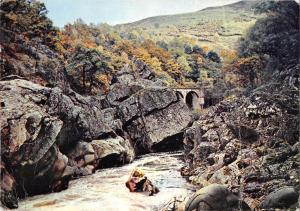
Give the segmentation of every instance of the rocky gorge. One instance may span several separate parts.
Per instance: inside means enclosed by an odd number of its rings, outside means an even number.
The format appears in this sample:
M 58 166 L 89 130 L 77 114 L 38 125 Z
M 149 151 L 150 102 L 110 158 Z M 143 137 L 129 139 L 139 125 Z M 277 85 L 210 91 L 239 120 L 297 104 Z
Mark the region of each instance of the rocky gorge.
M 136 155 L 160 151 L 167 151 L 179 149 L 184 145 L 186 165 L 183 175 L 195 185 L 199 187 L 210 187 L 202 190 L 202 194 L 185 202 L 187 210 L 200 209 L 238 209 L 242 206 L 244 210 L 260 208 L 289 208 L 297 206 L 299 186 L 299 170 L 298 113 L 297 98 L 298 65 L 278 76 L 283 83 L 275 89 L 275 81 L 254 91 L 250 96 L 240 98 L 233 103 L 224 101 L 196 117 L 173 91 L 161 85 L 161 81 L 152 81 L 142 77 L 145 73 L 134 76 L 127 73 L 131 71 L 126 66 L 120 71 L 117 81 L 106 96 L 82 96 L 69 89 L 51 88 L 40 85 L 16 76 L 4 78 L 0 81 L 1 97 L 1 151 L 2 155 L 1 170 L 2 174 L 1 197 L 2 203 L 11 208 L 17 207 L 18 198 L 66 189 L 71 179 L 91 174 L 100 168 L 116 166 L 132 162 Z M 207 198 L 212 190 L 215 198 L 224 191 L 233 197 L 232 202 L 214 202 Z M 213 208 L 204 208 L 208 202 Z M 225 185 L 214 188 L 213 184 Z
M 127 75 L 122 73 L 123 81 L 127 81 L 126 84 L 116 83 L 106 97 L 84 97 L 70 90 L 67 94 L 59 88 L 48 88 L 23 79 L 1 80 L 1 107 L 2 167 L 4 174 L 2 197 L 2 202 L 9 207 L 17 207 L 17 194 L 22 197 L 30 195 L 62 190 L 67 187 L 68 182 L 71 178 L 90 174 L 99 168 L 124 164 L 132 162 L 136 154 L 157 151 L 164 151 L 169 149 L 167 145 L 170 140 L 175 141 L 170 147 L 174 150 L 181 148 L 180 139 L 176 142 L 176 136 L 181 137 L 184 129 L 191 123 L 191 113 L 185 104 L 179 100 L 173 91 L 165 87 L 158 86 L 153 82 L 143 79 L 131 81 Z M 128 81 L 123 78 L 128 77 Z
M 299 56 L 294 52 L 279 57 L 284 59 L 264 55 L 271 70 L 268 80 L 259 78 L 252 78 L 257 64 L 251 64 L 246 76 L 250 78 L 249 89 L 236 95 L 233 99 L 225 97 L 216 104 L 199 111 L 193 111 L 167 82 L 166 78 L 158 76 L 153 68 L 140 58 L 129 56 L 129 61 L 110 73 L 112 77 L 105 75 L 103 69 L 112 68 L 101 63 L 104 59 L 98 55 L 87 59 L 83 56 L 78 59 L 73 52 L 60 52 L 55 40 L 59 31 L 54 29 L 47 18 L 34 10 L 31 18 L 25 19 L 35 21 L 33 25 L 22 21 L 25 9 L 29 15 L 32 8 L 37 9 L 26 1 L 7 0 L 1 6 L 0 46 L 1 50 L 0 93 L 1 161 L 1 208 L 18 208 L 20 199 L 21 209 L 26 209 L 26 199 L 30 198 L 30 206 L 34 207 L 34 202 L 45 207 L 44 198 L 49 202 L 49 210 L 58 202 L 69 208 L 74 205 L 66 203 L 72 200 L 77 205 L 84 201 L 84 206 L 91 208 L 84 192 L 77 194 L 81 189 L 92 195 L 92 200 L 101 200 L 97 207 L 106 206 L 104 202 L 115 203 L 105 191 L 109 193 L 115 187 L 121 189 L 124 179 L 135 164 L 149 172 L 162 187 L 162 192 L 148 200 L 143 196 L 137 196 L 138 203 L 132 204 L 133 199 L 123 189 L 116 191 L 126 206 L 141 210 L 149 209 L 169 211 L 216 210 L 295 210 L 299 208 L 299 165 L 300 161 L 299 128 Z M 95 81 L 93 73 L 101 72 L 100 77 L 105 76 L 109 83 Z M 270 46 L 275 35 L 271 34 L 271 41 L 265 41 L 271 49 L 263 54 L 276 54 Z M 89 60 L 84 65 L 87 71 L 75 62 Z M 240 66 L 242 72 L 247 70 L 248 61 Z M 295 31 L 289 32 L 295 37 L 300 30 L 296 27 Z M 172 190 L 184 195 L 180 196 L 173 195 Z M 292 40 L 285 36 L 282 43 Z M 174 151 L 181 151 L 177 154 L 167 154 Z M 289 6 L 288 8 L 300 8 L 296 5 Z M 60 48 L 67 48 L 64 42 Z M 253 83 L 259 79 L 263 80 L 259 83 Z M 75 63 L 74 67 L 67 62 Z M 47 200 L 54 196 L 55 200 Z M 88 50 L 83 52 L 93 54 Z M 68 191 L 69 184 L 73 185 Z M 288 14 L 294 11 L 288 10 Z M 12 15 L 16 11 L 17 16 Z M 116 40 L 108 40 L 112 43 Z

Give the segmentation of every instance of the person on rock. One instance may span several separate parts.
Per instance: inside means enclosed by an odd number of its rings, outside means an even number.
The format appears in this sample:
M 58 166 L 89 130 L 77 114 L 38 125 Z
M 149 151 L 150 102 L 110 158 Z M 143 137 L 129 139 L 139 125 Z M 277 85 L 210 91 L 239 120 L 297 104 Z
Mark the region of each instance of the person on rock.
M 145 173 L 141 170 L 137 168 L 135 168 L 132 172 L 126 183 L 125 183 L 130 192 L 146 192 L 146 190 L 149 194 L 149 196 L 151 196 L 159 192 L 159 189 L 154 185 L 152 183 L 145 175 Z

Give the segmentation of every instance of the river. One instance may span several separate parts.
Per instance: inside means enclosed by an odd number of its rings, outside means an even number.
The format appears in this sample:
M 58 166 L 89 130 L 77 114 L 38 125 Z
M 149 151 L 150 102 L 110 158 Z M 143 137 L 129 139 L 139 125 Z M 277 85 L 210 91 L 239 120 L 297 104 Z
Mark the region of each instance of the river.
M 67 210 L 74 211 L 87 211 L 91 210 L 104 211 L 135 211 L 160 210 L 169 201 L 173 198 L 182 195 L 190 194 L 194 190 L 193 186 L 188 183 L 180 175 L 179 169 L 183 164 L 181 151 L 174 153 L 155 153 L 142 156 L 136 159 L 133 163 L 120 167 L 110 168 L 99 170 L 94 174 L 74 180 L 70 181 L 69 188 L 63 191 L 55 193 L 33 196 L 20 201 L 18 210 L 27 211 L 43 210 L 54 211 L 58 210 L 63 211 Z M 149 196 L 145 193 L 132 193 L 125 187 L 125 183 L 134 167 L 138 167 L 144 171 L 149 179 L 160 189 L 159 193 L 153 196 Z

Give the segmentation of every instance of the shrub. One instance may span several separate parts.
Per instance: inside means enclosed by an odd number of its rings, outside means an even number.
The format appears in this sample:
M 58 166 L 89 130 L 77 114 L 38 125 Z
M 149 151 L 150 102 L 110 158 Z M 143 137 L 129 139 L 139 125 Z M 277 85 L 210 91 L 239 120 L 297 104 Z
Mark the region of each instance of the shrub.
M 243 57 L 249 57 L 257 54 L 260 55 L 269 55 L 273 61 L 278 60 L 277 64 L 281 64 L 282 68 L 292 61 L 298 63 L 299 59 L 299 5 L 294 1 L 264 1 L 256 7 L 256 11 L 260 13 L 267 13 L 267 17 L 259 20 L 256 23 L 251 29 L 244 40 L 241 43 L 239 50 L 239 55 Z M 283 69 L 279 66 L 271 67 L 273 69 Z
M 205 56 L 205 53 L 203 49 L 197 45 L 196 44 L 193 48 L 193 53 L 203 55 L 201 56 Z
M 221 62 L 221 60 L 219 56 L 216 52 L 212 51 L 208 52 L 208 53 L 206 57 L 210 60 L 214 62 L 219 63 Z
M 187 54 L 192 54 L 193 52 L 191 46 L 187 45 L 184 47 L 184 52 Z

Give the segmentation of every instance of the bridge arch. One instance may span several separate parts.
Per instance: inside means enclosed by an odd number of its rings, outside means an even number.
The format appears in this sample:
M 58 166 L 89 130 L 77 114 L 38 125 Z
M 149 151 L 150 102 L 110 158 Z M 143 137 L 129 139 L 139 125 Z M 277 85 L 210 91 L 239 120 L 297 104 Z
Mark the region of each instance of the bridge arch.
M 202 89 L 198 88 L 172 88 L 174 91 L 177 97 L 177 99 L 185 103 L 190 109 L 194 111 L 198 111 L 203 109 L 204 101 L 204 93 Z
M 197 108 L 197 104 L 199 96 L 195 91 L 191 91 L 186 94 L 186 98 L 185 101 L 189 108 L 193 110 L 195 110 Z
M 185 97 L 180 91 L 176 91 L 176 94 L 177 98 L 184 101 Z

